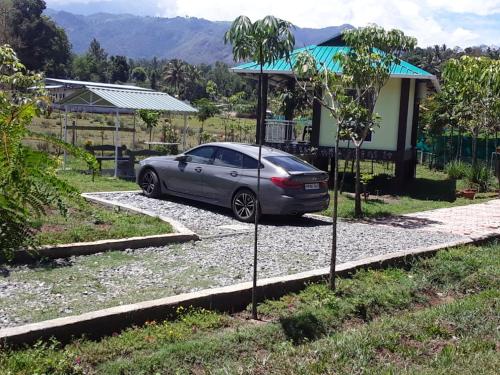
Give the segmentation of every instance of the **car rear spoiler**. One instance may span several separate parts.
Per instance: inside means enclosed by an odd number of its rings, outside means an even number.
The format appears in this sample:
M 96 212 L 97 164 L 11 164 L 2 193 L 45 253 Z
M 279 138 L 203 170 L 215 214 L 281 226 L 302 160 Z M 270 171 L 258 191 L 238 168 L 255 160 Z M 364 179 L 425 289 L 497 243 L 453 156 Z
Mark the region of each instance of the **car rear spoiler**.
M 321 171 L 289 171 L 288 173 L 290 174 L 292 178 L 299 179 L 301 178 L 299 177 L 311 177 L 316 176 L 321 177 L 323 178 L 317 181 L 326 181 L 330 178 L 327 172 Z

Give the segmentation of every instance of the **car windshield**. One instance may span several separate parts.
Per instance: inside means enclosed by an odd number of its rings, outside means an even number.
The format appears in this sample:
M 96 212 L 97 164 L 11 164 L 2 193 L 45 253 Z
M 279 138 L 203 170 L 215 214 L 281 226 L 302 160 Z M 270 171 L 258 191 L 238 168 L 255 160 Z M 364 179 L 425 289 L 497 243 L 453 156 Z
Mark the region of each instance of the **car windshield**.
M 264 158 L 273 164 L 282 168 L 288 172 L 303 172 L 316 171 L 316 168 L 312 166 L 304 161 L 294 156 L 279 155 L 281 156 L 269 156 Z

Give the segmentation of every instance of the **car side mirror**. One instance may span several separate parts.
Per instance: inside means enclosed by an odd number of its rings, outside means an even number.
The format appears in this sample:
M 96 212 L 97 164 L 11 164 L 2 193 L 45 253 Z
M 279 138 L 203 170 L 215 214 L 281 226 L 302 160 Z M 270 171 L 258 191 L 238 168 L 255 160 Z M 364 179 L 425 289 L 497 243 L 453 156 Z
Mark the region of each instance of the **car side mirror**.
M 191 161 L 193 159 L 190 156 L 186 155 L 180 155 L 175 158 L 176 161 L 178 161 L 182 163 L 186 163 Z

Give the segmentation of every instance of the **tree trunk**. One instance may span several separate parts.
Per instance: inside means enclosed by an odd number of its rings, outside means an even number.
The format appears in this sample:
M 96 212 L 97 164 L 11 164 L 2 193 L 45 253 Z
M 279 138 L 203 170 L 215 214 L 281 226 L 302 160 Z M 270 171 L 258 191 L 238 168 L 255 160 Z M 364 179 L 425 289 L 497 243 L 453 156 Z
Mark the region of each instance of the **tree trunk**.
M 200 146 L 202 144 L 202 140 L 204 128 L 204 121 L 202 121 L 201 124 L 199 132 L 199 142 Z
M 455 156 L 454 147 L 454 128 L 455 127 L 451 126 L 451 136 L 450 153 L 450 161 L 453 157 L 454 154 Z
M 356 145 L 355 163 L 356 165 L 355 170 L 356 168 L 355 183 L 355 201 L 354 216 L 358 218 L 362 216 L 361 199 L 361 180 L 360 171 L 360 150 L 361 146 L 360 145 Z
M 260 49 L 260 57 L 259 92 L 260 102 L 261 104 L 259 109 L 260 123 L 258 138 L 258 143 L 259 147 L 258 152 L 257 186 L 256 193 L 255 211 L 254 232 L 253 276 L 252 293 L 252 318 L 257 320 L 257 273 L 258 251 L 258 226 L 259 216 L 258 214 L 260 202 L 260 188 L 261 170 L 260 166 L 262 157 L 262 143 L 265 114 L 265 110 L 263 100 L 263 77 L 262 46 Z
M 350 153 L 349 154 L 350 146 L 350 139 L 348 140 L 346 156 L 344 163 L 344 167 L 343 170 L 342 179 L 340 183 L 339 190 L 341 194 L 343 191 L 344 184 L 345 180 L 345 177 L 349 161 L 349 157 Z
M 489 157 L 488 151 L 489 141 L 489 135 L 490 134 L 486 133 L 485 138 L 485 164 L 488 165 Z
M 478 136 L 476 131 L 474 130 L 472 133 L 472 165 L 475 166 L 477 165 L 477 146 Z
M 459 133 L 458 138 L 459 136 L 458 144 L 457 155 L 456 159 L 459 160 L 461 160 L 462 150 L 462 143 L 463 139 L 462 135 L 462 131 L 459 127 Z
M 332 246 L 330 266 L 329 285 L 331 290 L 336 290 L 336 279 L 335 275 L 336 271 L 336 265 L 337 243 L 337 227 L 338 205 L 338 185 L 339 153 L 338 149 L 339 147 L 339 131 L 337 128 L 337 133 L 335 147 L 334 158 L 335 156 L 334 167 L 333 207 L 332 218 Z

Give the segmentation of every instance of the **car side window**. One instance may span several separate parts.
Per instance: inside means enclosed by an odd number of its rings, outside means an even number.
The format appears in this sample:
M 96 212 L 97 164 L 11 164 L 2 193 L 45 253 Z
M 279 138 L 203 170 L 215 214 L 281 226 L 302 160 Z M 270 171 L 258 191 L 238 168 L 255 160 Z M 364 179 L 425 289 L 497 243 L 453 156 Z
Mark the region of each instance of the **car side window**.
M 245 155 L 243 155 L 243 169 L 257 169 L 258 163 L 259 162 L 255 159 L 249 156 Z
M 243 155 L 239 152 L 233 150 L 220 147 L 217 150 L 215 154 L 213 165 L 218 166 L 236 168 L 241 168 L 242 166 Z
M 211 164 L 215 150 L 215 147 L 209 146 L 203 146 L 205 147 L 200 147 L 186 153 L 186 155 L 190 156 L 191 158 L 190 162 L 202 164 Z

